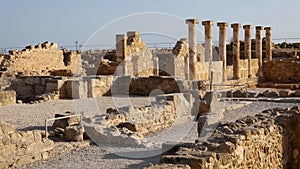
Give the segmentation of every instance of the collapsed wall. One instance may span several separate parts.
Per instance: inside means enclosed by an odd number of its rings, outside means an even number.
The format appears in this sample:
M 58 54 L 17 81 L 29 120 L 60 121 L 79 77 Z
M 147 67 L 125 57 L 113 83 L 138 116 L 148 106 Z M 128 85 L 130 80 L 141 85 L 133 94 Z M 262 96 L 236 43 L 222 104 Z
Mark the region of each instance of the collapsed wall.
M 17 50 L 9 51 L 9 55 L 5 55 L 0 58 L 0 69 L 2 73 L 1 77 L 14 76 L 39 76 L 48 75 L 63 76 L 82 75 L 82 65 L 81 56 L 78 52 L 74 51 L 69 52 L 65 50 L 59 50 L 56 43 L 44 42 L 46 43 L 36 45 L 36 46 L 32 45 L 28 46 L 21 51 Z
M 201 142 L 201 138 L 199 138 L 199 143 L 184 144 L 178 145 L 164 154 L 161 159 L 161 163 L 180 164 L 187 164 L 192 168 L 259 168 L 299 168 L 300 163 L 299 149 L 300 151 L 299 137 L 300 107 L 292 107 L 294 108 L 284 109 L 276 108 L 264 111 L 254 116 L 243 118 L 231 123 L 220 123 L 211 137 L 206 142 Z
M 116 109 L 108 108 L 106 114 L 91 116 L 93 117 L 86 117 L 83 119 L 86 132 L 93 141 L 99 145 L 107 144 L 125 147 L 129 146 L 137 148 L 144 148 L 155 145 L 161 145 L 161 141 L 155 142 L 146 139 L 146 137 L 164 129 L 169 128 L 177 122 L 181 122 L 181 118 L 192 117 L 191 111 L 192 99 L 190 94 L 172 94 L 168 95 L 161 95 L 156 97 L 156 101 L 151 103 L 151 105 L 140 107 L 129 106 Z
M 100 64 L 96 75 L 117 75 L 122 76 L 120 75 L 143 76 L 152 76 L 158 74 L 158 63 L 157 58 L 153 56 L 151 50 L 147 48 L 145 43 L 142 42 L 139 32 L 127 32 L 127 36 L 122 34 L 123 35 L 116 35 L 116 50 L 113 56 L 108 57 L 103 59 Z
M 159 68 L 160 72 L 159 72 L 161 76 L 173 76 L 177 78 L 184 79 L 188 79 L 191 72 L 187 68 L 189 65 L 188 59 L 189 53 L 188 39 L 184 38 L 178 40 L 171 52 L 168 53 L 164 52 L 154 54 L 159 58 Z M 204 48 L 201 44 L 197 44 L 196 49 L 197 47 L 196 60 L 195 66 L 197 70 L 197 71 L 195 75 L 195 80 L 207 80 L 209 79 L 208 72 L 208 67 L 204 60 L 200 60 L 205 57 L 204 56 Z
M 47 159 L 49 157 L 50 153 L 54 146 L 54 142 L 50 140 L 43 138 L 42 131 L 16 131 L 14 126 L 4 122 L 0 121 L 0 168 L 6 168 L 20 166 L 31 163 L 35 161 Z

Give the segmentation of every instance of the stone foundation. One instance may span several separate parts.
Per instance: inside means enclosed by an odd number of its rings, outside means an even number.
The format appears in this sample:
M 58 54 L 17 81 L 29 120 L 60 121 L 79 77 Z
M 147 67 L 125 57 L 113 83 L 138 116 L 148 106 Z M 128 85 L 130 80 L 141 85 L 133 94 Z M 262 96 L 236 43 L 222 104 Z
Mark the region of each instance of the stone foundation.
M 179 117 L 191 117 L 191 100 L 189 100 L 182 94 L 174 94 L 168 95 L 157 96 L 156 101 L 149 106 L 141 107 L 127 107 L 116 109 L 108 109 L 107 114 L 94 116 L 94 117 L 84 117 L 85 125 L 84 123 L 85 129 L 88 135 L 95 143 L 100 144 L 109 144 L 121 146 L 147 147 L 148 143 L 142 139 L 147 136 L 163 129 L 169 128 L 174 124 L 175 120 Z
M 0 168 L 4 168 L 19 166 L 31 163 L 35 161 L 47 159 L 51 150 L 53 149 L 54 145 L 53 141 L 46 139 L 42 137 L 42 131 L 16 131 L 14 126 L 9 125 L 9 124 L 4 122 L 0 122 Z
M 299 153 L 300 145 L 298 141 L 299 137 L 300 107 L 294 107 L 290 109 L 284 109 L 276 108 L 264 111 L 254 116 L 240 119 L 233 123 L 220 123 L 212 136 L 205 142 L 178 145 L 163 155 L 161 159 L 161 163 L 181 164 L 187 164 L 192 168 L 246 168 L 300 168 L 299 158 L 300 159 Z
M 15 91 L 17 100 L 21 100 L 24 102 L 28 102 L 38 100 L 50 100 L 62 98 L 65 98 L 65 91 L 63 90 L 63 86 L 67 78 L 63 77 L 38 76 L 26 76 L 28 77 L 23 76 L 25 77 L 20 77 L 2 78 L 1 81 L 2 84 L 6 84 L 6 87 L 1 90 L 11 90 Z

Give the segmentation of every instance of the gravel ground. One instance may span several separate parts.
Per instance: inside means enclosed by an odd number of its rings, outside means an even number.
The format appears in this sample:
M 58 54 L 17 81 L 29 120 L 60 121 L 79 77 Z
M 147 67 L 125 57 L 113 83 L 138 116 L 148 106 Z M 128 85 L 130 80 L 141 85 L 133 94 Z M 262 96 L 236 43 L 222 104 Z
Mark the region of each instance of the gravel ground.
M 28 105 L 25 104 L 0 107 L 0 118 L 3 120 L 15 125 L 21 130 L 44 129 L 44 119 L 54 117 L 54 113 L 61 113 L 67 111 L 72 111 L 76 110 L 80 112 L 83 111 L 85 115 L 92 115 L 101 113 L 105 113 L 106 108 L 118 106 L 130 105 L 131 104 L 137 106 L 149 105 L 153 98 L 143 97 L 136 97 L 129 99 L 124 97 L 112 99 L 108 97 L 104 97 L 97 100 L 93 99 L 87 99 L 79 101 L 63 100 L 49 101 L 38 104 Z M 40 161 L 23 167 L 21 168 L 30 168 L 34 169 L 43 168 L 49 169 L 60 168 L 93 168 L 114 169 L 137 168 L 142 168 L 149 165 L 151 163 L 155 163 L 159 162 L 159 156 L 153 156 L 146 158 L 137 158 L 133 159 L 119 156 L 108 151 L 107 147 L 100 147 L 95 145 L 91 145 L 78 151 L 74 151 L 51 158 L 44 161 Z M 277 107 L 283 107 L 283 108 L 296 106 L 300 106 L 300 103 L 285 103 L 263 102 L 253 102 L 253 103 L 234 110 L 230 109 L 224 112 L 224 121 L 234 121 L 237 119 L 250 115 L 254 115 L 264 110 Z M 165 138 L 169 138 L 176 141 L 180 140 L 177 134 L 184 134 L 186 128 L 190 128 L 189 133 L 179 137 L 183 137 L 183 141 L 191 141 L 195 140 L 197 131 L 196 130 L 196 122 L 185 121 L 185 123 L 180 123 L 173 126 L 167 134 L 163 132 L 157 134 L 157 136 L 149 139 L 162 141 L 163 143 Z M 245 103 L 233 102 L 226 102 L 225 106 L 227 107 L 239 105 Z
M 92 168 L 103 169 L 129 169 L 142 168 L 147 166 L 151 163 L 158 163 L 160 158 L 161 157 L 157 156 L 145 159 L 132 159 L 126 158 L 113 154 L 98 146 L 92 145 L 93 146 L 86 147 L 78 151 L 72 151 L 66 154 L 61 155 L 48 159 L 45 161 L 41 161 L 22 167 L 24 169 L 42 169 L 40 168 L 47 169 L 53 169 L 57 168 L 72 169 Z
M 36 104 L 21 104 L 6 106 L 0 106 L 0 119 L 9 123 L 17 126 L 18 129 L 26 130 L 39 129 L 44 129 L 44 120 L 46 119 L 53 118 L 56 113 L 63 113 L 67 111 L 85 112 L 82 114 L 89 116 L 106 113 L 107 108 L 127 106 L 127 105 L 140 106 L 149 105 L 155 98 L 141 97 L 134 97 L 130 98 L 122 97 L 115 98 L 107 97 L 103 97 L 98 99 L 66 100 L 53 100 L 40 103 Z

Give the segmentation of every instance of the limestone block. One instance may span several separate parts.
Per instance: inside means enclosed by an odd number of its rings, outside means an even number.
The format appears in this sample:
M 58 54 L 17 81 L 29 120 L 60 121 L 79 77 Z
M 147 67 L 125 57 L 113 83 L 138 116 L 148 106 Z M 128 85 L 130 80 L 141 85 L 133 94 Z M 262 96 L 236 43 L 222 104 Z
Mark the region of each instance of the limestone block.
M 55 130 L 55 128 L 60 128 L 64 129 L 68 126 L 75 125 L 79 125 L 79 121 L 78 117 L 74 116 L 75 117 L 64 118 L 66 119 L 55 120 L 52 126 Z M 55 114 L 55 118 L 64 117 L 70 115 L 74 115 L 75 113 L 66 112 L 65 114 Z
M 279 97 L 290 97 L 290 93 L 292 93 L 288 90 L 280 90 L 279 93 Z
M 49 48 L 51 44 L 49 41 L 47 41 L 42 44 L 42 48 L 46 49 L 50 49 Z
M 58 82 L 54 80 L 49 80 L 51 81 L 47 81 L 46 84 L 46 88 L 45 89 L 47 93 L 55 91 L 56 91 L 60 90 L 58 88 Z
M 35 49 L 35 46 L 34 45 L 31 45 L 24 47 L 29 50 L 31 50 Z
M 270 98 L 274 97 L 278 97 L 279 96 L 279 92 L 277 91 L 267 91 L 269 90 L 265 91 L 262 93 L 262 96 L 267 97 L 272 97 Z
M 37 49 L 42 49 L 42 44 L 38 43 L 35 47 Z
M 64 138 L 69 141 L 83 141 L 83 135 L 85 131 L 83 127 L 81 126 L 69 126 L 65 128 L 64 134 Z
M 296 90 L 298 91 L 295 91 L 295 97 L 300 97 L 300 90 Z
M 59 48 L 58 47 L 58 44 L 56 43 L 51 43 L 51 44 L 50 48 L 55 49 Z
M 16 104 L 16 92 L 14 91 L 0 91 L 0 106 L 4 106 L 12 104 Z
M 86 80 L 82 80 L 78 79 L 80 80 L 70 80 L 66 81 L 67 85 L 66 83 L 67 88 L 66 91 L 67 89 L 67 94 L 68 98 L 72 99 L 76 99 L 87 98 L 88 96 L 88 82 Z
M 3 134 L 8 135 L 14 133 L 14 132 L 16 128 L 14 125 L 10 125 L 10 124 L 3 121 L 0 121 L 0 136 L 5 135 Z
M 123 122 L 125 123 L 121 123 L 116 126 L 116 127 L 121 128 L 125 128 L 133 132 L 139 131 L 138 130 L 138 128 L 136 124 L 128 122 Z

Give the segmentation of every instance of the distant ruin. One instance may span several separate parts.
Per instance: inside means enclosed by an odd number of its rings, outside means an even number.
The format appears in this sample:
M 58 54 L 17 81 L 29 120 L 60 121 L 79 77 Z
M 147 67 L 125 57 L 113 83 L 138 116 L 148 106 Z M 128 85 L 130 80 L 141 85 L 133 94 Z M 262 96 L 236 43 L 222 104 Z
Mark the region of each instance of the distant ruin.
M 22 51 L 16 50 L 9 51 L 9 54 L 1 56 L 0 60 L 1 64 L 1 77 L 22 76 L 51 76 L 49 75 L 56 76 L 70 76 L 81 75 L 83 74 L 82 69 L 82 65 L 81 56 L 79 52 L 73 51 L 68 52 L 65 50 L 59 50 L 57 43 L 44 42 L 46 43 L 38 44 L 36 46 L 32 45 L 28 46 L 24 49 Z
M 106 50 L 94 55 L 90 52 L 70 51 L 59 49 L 57 44 L 48 42 L 40 44 L 27 46 L 22 51 L 16 50 L 9 51 L 9 54 L 0 55 L 0 106 L 6 106 L 12 104 L 37 103 L 48 100 L 99 98 L 103 96 L 147 96 L 155 98 L 150 105 L 139 107 L 121 107 L 108 109 L 103 114 L 90 117 L 84 117 L 85 129 L 89 136 L 99 138 L 101 143 L 113 143 L 131 146 L 147 147 L 142 139 L 172 126 L 176 120 L 182 118 L 195 121 L 214 113 L 223 113 L 224 109 L 215 106 L 224 96 L 232 99 L 265 100 L 269 98 L 287 98 L 291 100 L 300 97 L 300 69 L 300 62 L 298 58 L 278 59 L 279 54 L 273 51 L 278 47 L 272 41 L 272 27 L 255 26 L 255 39 L 251 38 L 252 25 L 231 24 L 233 35 L 232 42 L 226 43 L 228 22 L 220 22 L 216 24 L 219 29 L 219 45 L 212 46 L 214 21 L 209 20 L 201 22 L 204 29 L 204 44 L 197 44 L 196 26 L 200 23 L 198 19 L 186 19 L 188 37 L 179 39 L 172 50 L 150 50 L 142 40 L 140 33 L 136 31 L 130 31 L 125 34 L 116 34 L 116 48 L 112 50 Z M 177 145 L 162 155 L 161 164 L 148 167 L 153 169 L 158 167 L 181 168 L 245 168 L 249 167 L 260 168 L 264 167 L 293 168 L 299 167 L 299 146 L 297 141 L 298 137 L 299 107 L 288 109 L 278 109 L 267 110 L 253 117 L 246 117 L 233 123 L 221 123 L 207 141 L 202 142 L 201 138 L 192 143 Z M 6 153 L 0 153 L 0 167 L 17 166 L 49 157 L 53 148 L 53 142 L 45 138 L 49 133 L 16 131 L 14 127 L 6 123 L 0 123 L 0 132 L 6 140 L 1 139 L 0 146 Z M 74 135 L 79 134 L 78 139 L 66 139 L 68 140 L 83 141 L 83 126 L 57 126 L 56 136 L 64 135 L 65 130 L 70 129 Z M 266 91 L 259 93 L 233 89 L 237 87 L 244 88 L 257 86 L 287 88 L 295 90 Z M 243 28 L 244 40 L 240 39 L 240 32 Z M 27 140 L 24 144 L 19 143 L 23 136 Z M 11 148 L 15 154 L 9 155 Z M 35 145 L 41 149 L 36 150 Z

